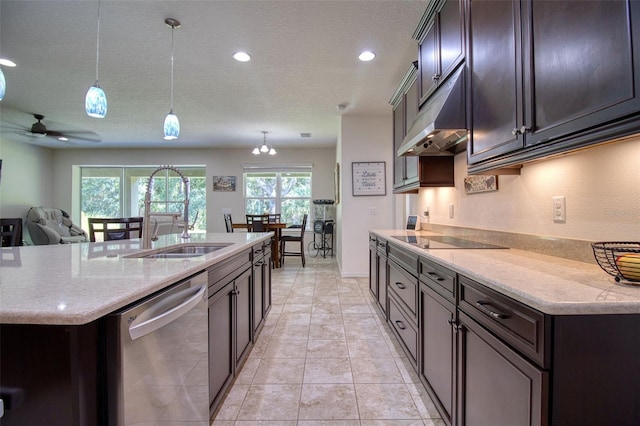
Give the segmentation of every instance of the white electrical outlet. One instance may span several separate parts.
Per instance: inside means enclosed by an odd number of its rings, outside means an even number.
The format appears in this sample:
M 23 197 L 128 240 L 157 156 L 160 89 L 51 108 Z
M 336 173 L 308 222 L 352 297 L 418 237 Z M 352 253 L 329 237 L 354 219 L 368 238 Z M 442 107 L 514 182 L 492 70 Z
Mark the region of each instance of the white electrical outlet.
M 369 211 L 369 215 L 375 215 L 377 214 L 377 210 L 376 207 L 370 207 Z
M 223 208 L 222 210 L 223 214 L 231 214 L 231 209 L 229 208 Z
M 454 218 L 454 206 L 455 205 L 451 204 L 449 206 L 449 218 L 452 219 Z
M 566 222 L 566 200 L 565 196 L 552 196 L 553 204 L 553 221 L 557 223 L 562 223 Z

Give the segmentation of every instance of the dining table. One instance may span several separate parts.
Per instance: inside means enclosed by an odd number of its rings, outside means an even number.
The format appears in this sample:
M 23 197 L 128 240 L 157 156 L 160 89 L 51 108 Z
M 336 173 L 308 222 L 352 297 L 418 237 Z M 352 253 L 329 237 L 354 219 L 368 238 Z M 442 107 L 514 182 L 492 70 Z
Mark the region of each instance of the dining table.
M 268 232 L 274 232 L 274 236 L 272 240 L 272 257 L 274 268 L 280 268 L 280 255 L 279 250 L 281 231 L 282 229 L 287 228 L 287 224 L 283 222 L 271 222 L 269 223 L 264 223 L 265 230 Z M 249 225 L 246 223 L 233 223 L 232 225 L 233 229 L 248 229 Z

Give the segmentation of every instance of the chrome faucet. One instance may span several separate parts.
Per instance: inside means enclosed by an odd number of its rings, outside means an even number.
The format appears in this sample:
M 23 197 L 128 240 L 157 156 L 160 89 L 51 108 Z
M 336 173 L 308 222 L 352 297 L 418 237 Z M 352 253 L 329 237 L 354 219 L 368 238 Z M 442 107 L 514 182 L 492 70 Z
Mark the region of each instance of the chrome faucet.
M 157 220 L 152 233 L 150 230 L 150 220 L 151 216 L 174 216 L 174 221 L 179 217 L 179 213 L 175 214 L 160 213 L 156 214 L 151 212 L 151 203 L 174 203 L 182 201 L 151 201 L 151 194 L 153 191 L 153 179 L 156 174 L 163 170 L 169 170 L 174 172 L 181 177 L 183 184 L 184 197 L 183 226 L 183 230 L 180 238 L 184 240 L 190 239 L 189 231 L 189 195 L 190 183 L 188 178 L 176 168 L 169 165 L 158 167 L 150 176 L 147 184 L 144 201 L 143 238 L 143 249 L 151 249 L 151 241 L 155 241 L 158 239 L 157 234 L 159 224 Z

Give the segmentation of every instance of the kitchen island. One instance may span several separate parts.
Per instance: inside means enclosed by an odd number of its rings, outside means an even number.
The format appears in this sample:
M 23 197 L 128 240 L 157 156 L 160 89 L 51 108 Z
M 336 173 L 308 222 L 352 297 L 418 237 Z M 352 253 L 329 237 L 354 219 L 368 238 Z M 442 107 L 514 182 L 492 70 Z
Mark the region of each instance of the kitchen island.
M 487 424 L 571 425 L 576 424 L 605 425 L 634 425 L 640 423 L 640 370 L 637 366 L 637 357 L 640 352 L 640 285 L 616 281 L 596 265 L 507 248 L 458 248 L 426 243 L 429 238 L 436 242 L 447 239 L 429 232 L 396 230 L 371 230 L 369 237 L 370 259 L 370 290 L 397 339 L 446 423 L 450 425 Z
M 136 239 L 96 243 L 2 248 L 0 262 L 0 334 L 2 352 L 0 381 L 5 407 L 5 416 L 0 421 L 1 425 L 24 424 L 74 425 L 118 424 L 108 404 L 114 398 L 106 373 L 115 353 L 108 336 L 106 316 L 198 275 L 208 277 L 209 299 L 199 299 L 205 310 L 205 324 L 207 305 L 228 328 L 217 325 L 216 331 L 225 333 L 244 345 L 242 355 L 246 356 L 270 306 L 270 271 L 264 268 L 264 256 L 270 255 L 271 233 L 227 233 L 223 234 L 193 234 L 189 241 L 181 241 L 178 235 L 163 235 L 145 254 L 153 254 L 173 245 L 220 245 L 216 250 L 199 256 L 170 258 L 141 258 L 141 241 Z M 231 379 L 239 370 L 244 357 L 235 358 L 237 348 L 222 339 L 213 343 L 218 355 L 225 347 L 233 364 L 222 368 L 231 371 Z M 219 395 L 229 383 L 228 378 L 209 398 L 202 401 L 206 412 L 202 424 L 208 424 L 213 397 Z M 209 336 L 202 334 L 197 345 L 212 346 L 212 325 L 209 319 Z M 225 311 L 219 308 L 218 300 L 228 300 L 231 310 Z M 210 361 L 210 370 L 214 372 L 218 365 Z M 155 350 L 170 352 L 171 348 L 160 347 Z M 183 353 L 189 348 L 173 348 Z M 220 317 L 220 312 L 226 312 L 226 317 Z M 207 381 L 206 369 L 202 380 Z

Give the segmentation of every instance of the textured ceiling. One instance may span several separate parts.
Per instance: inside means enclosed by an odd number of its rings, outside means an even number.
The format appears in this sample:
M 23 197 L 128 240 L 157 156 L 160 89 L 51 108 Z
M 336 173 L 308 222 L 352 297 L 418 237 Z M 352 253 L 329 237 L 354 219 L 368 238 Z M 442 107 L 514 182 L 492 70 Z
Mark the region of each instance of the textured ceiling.
M 0 5 L 0 57 L 10 58 L 19 65 L 14 68 L 2 67 L 7 83 L 6 97 L 0 103 L 1 138 L 58 148 L 101 147 L 251 147 L 262 141 L 262 130 L 268 131 L 267 142 L 277 148 L 333 145 L 337 142 L 340 115 L 385 115 L 391 121 L 389 100 L 412 61 L 417 60 L 417 42 L 411 38 L 428 1 L 397 0 L 323 1 L 304 0 L 290 1 L 142 1 L 102 0 L 100 8 L 100 44 L 99 81 L 109 100 L 106 119 L 89 118 L 84 111 L 84 95 L 95 80 L 97 1 L 67 1 L 1 0 Z M 174 110 L 181 122 L 181 136 L 175 141 L 163 141 L 162 123 L 170 107 L 170 77 L 171 29 L 163 23 L 168 16 L 180 20 L 183 26 L 175 30 Z M 19 129 L 35 123 L 32 113 L 45 115 L 43 122 L 50 130 L 94 132 L 100 143 L 27 137 Z M 361 50 L 373 50 L 378 57 L 366 64 L 356 59 Z M 235 61 L 231 55 L 240 49 L 249 53 L 253 59 L 245 64 Z M 337 111 L 338 104 L 347 104 L 345 111 Z M 311 138 L 300 138 L 302 132 L 311 133 Z

